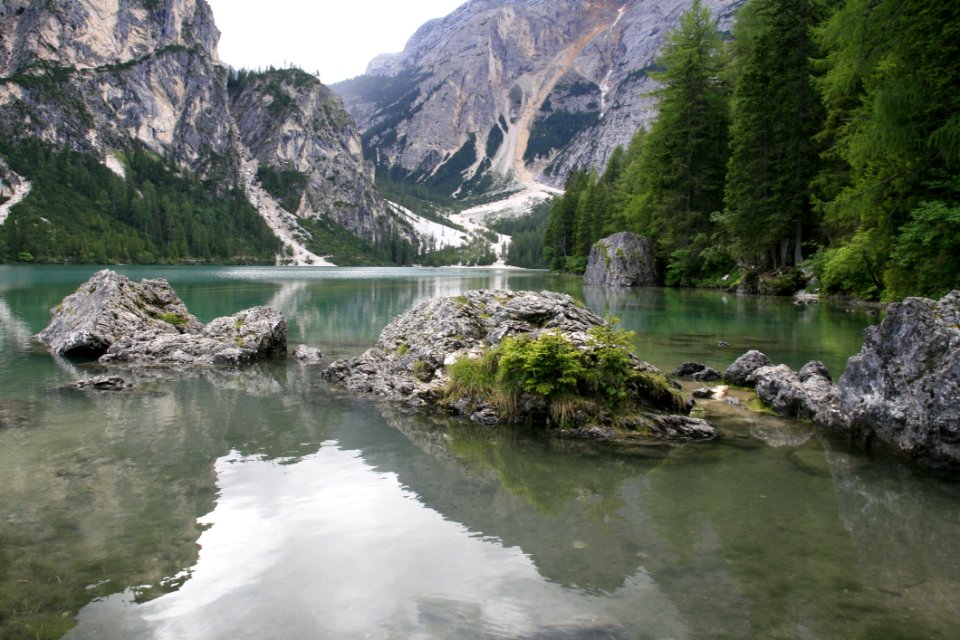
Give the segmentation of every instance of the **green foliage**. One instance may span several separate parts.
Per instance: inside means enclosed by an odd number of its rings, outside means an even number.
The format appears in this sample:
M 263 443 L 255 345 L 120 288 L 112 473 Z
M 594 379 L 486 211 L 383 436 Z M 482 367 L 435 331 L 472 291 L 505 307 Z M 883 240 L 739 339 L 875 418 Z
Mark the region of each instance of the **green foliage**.
M 885 276 L 887 288 L 886 297 L 893 299 L 910 295 L 921 295 L 938 298 L 952 289 L 960 288 L 960 203 L 954 202 L 933 201 L 922 203 L 912 211 L 910 219 L 894 242 L 890 264 Z
M 624 413 L 646 406 L 676 410 L 685 408 L 685 401 L 673 389 L 664 376 L 652 370 L 638 368 L 630 350 L 633 333 L 617 329 L 615 319 L 608 324 L 589 331 L 590 343 L 581 349 L 558 331 L 544 331 L 537 336 L 523 335 L 507 338 L 477 359 L 462 358 L 449 367 L 448 398 L 470 398 L 494 404 L 503 415 L 510 419 L 525 417 L 516 415 L 521 396 L 528 395 L 545 400 L 549 417 L 562 426 L 569 423 L 578 409 L 596 416 L 603 412 Z
M 599 122 L 599 113 L 594 111 L 580 112 L 573 112 L 558 110 L 544 117 L 539 117 L 535 120 L 524 156 L 525 162 L 530 162 L 539 157 L 547 157 L 551 151 L 562 148 L 569 144 L 578 133 L 595 125 Z
M 766 269 L 798 264 L 803 260 L 803 243 L 817 228 L 810 203 L 809 184 L 818 170 L 821 145 L 813 138 L 823 125 L 823 109 L 812 85 L 812 58 L 817 53 L 810 30 L 819 23 L 824 13 L 822 0 L 750 0 L 738 14 L 735 48 L 736 59 L 730 70 L 736 76 L 730 131 L 731 151 L 726 179 L 726 214 L 722 220 L 734 240 L 735 251 L 741 262 L 754 268 Z
M 945 213 L 925 203 L 957 201 L 958 191 L 954 178 L 960 154 L 960 92 L 960 5 L 929 0 L 847 0 L 817 31 L 817 40 L 827 54 L 822 62 L 826 74 L 816 82 L 827 111 L 827 125 L 820 137 L 829 145 L 829 163 L 817 180 L 819 206 L 834 247 L 827 266 L 844 266 L 844 282 L 861 283 L 853 292 L 872 297 L 902 295 L 922 283 L 908 275 L 892 252 L 896 251 L 900 259 L 924 246 L 919 225 L 945 220 Z M 893 290 L 885 293 L 882 273 L 889 273 Z M 857 262 L 868 272 L 856 274 Z M 949 281 L 954 274 L 945 274 L 941 282 Z
M 504 132 L 497 123 L 491 129 L 488 135 L 486 146 L 486 156 L 489 158 L 493 158 L 499 149 L 504 139 Z
M 653 75 L 664 85 L 658 93 L 660 115 L 647 135 L 639 162 L 643 184 L 634 200 L 630 226 L 637 232 L 654 238 L 661 254 L 676 260 L 676 251 L 689 249 L 690 239 L 699 234 L 710 235 L 710 214 L 722 210 L 727 150 L 727 91 L 721 79 L 722 63 L 720 33 L 709 11 L 697 0 L 681 17 L 679 27 L 667 36 L 660 61 L 665 71 Z M 693 277 L 701 274 L 689 261 L 682 269 Z
M 0 151 L 15 172 L 28 178 L 34 186 L 27 198 L 13 209 L 7 222 L 0 229 L 0 258 L 7 261 L 31 258 L 39 262 L 124 263 L 154 263 L 163 262 L 272 263 L 280 244 L 240 190 L 207 183 L 181 171 L 172 163 L 137 147 L 125 153 L 127 179 L 115 175 L 89 155 L 55 148 L 33 139 L 16 143 L 0 140 Z
M 496 255 L 491 249 L 488 241 L 482 237 L 474 237 L 467 245 L 460 247 L 448 247 L 419 255 L 416 260 L 420 265 L 433 267 L 458 265 L 469 266 L 487 266 L 493 264 L 496 260 Z
M 558 331 L 542 333 L 536 340 L 525 336 L 507 339 L 502 342 L 496 375 L 496 381 L 499 387 L 515 394 L 528 393 L 539 395 L 549 399 L 577 393 L 578 385 L 585 377 L 586 371 L 578 349 Z
M 429 177 L 425 182 L 435 189 L 445 193 L 452 194 L 464 183 L 464 172 L 472 166 L 477 160 L 476 133 L 470 133 L 466 142 Z
M 355 235 L 336 221 L 326 217 L 299 220 L 300 225 L 311 235 L 307 243 L 307 249 L 316 254 L 328 258 L 335 264 L 342 266 L 369 266 L 404 265 L 411 264 L 417 250 L 394 230 L 388 233 L 377 242 L 371 242 Z
M 535 206 L 529 215 L 517 218 L 497 220 L 487 225 L 497 232 L 512 236 L 506 259 L 506 263 L 513 266 L 535 269 L 547 268 L 549 266 L 544 255 L 544 236 L 549 218 L 550 204 L 545 202 Z
M 166 322 L 175 326 L 181 326 L 188 323 L 188 318 L 180 314 L 170 312 L 166 312 L 155 315 L 156 319 Z
M 306 187 L 308 179 L 306 175 L 298 171 L 289 169 L 278 169 L 266 164 L 260 164 L 257 171 L 257 179 L 266 191 L 272 195 L 286 211 L 295 213 L 299 208 L 301 199 Z
M 877 299 L 883 289 L 881 266 L 887 251 L 886 247 L 887 243 L 878 231 L 868 229 L 859 231 L 848 241 L 836 247 L 824 250 L 822 280 L 823 287 L 829 292 L 850 292 L 867 299 Z

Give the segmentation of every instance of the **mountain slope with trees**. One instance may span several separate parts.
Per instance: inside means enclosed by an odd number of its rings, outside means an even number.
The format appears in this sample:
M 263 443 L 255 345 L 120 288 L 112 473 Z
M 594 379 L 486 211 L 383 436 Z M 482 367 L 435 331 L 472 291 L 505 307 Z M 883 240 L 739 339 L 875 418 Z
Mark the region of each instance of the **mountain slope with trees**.
M 544 254 L 553 268 L 582 271 L 591 244 L 610 232 L 627 229 L 654 239 L 666 285 L 743 285 L 749 290 L 788 294 L 816 277 L 823 292 L 851 294 L 868 299 L 893 299 L 916 294 L 934 297 L 960 285 L 960 180 L 957 171 L 960 149 L 960 37 L 960 9 L 955 4 L 918 0 L 751 0 L 741 9 L 732 40 L 722 45 L 720 29 L 703 4 L 696 1 L 670 36 L 660 60 L 659 117 L 647 132 L 639 131 L 625 151 L 612 157 L 603 176 L 577 171 L 568 176 L 565 195 L 552 204 L 544 240 Z

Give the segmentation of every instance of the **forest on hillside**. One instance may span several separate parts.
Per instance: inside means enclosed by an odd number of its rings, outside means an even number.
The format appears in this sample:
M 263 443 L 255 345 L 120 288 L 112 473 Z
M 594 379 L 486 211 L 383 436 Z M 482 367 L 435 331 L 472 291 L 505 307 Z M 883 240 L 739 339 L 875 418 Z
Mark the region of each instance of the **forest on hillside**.
M 580 170 L 568 175 L 564 196 L 553 201 L 543 237 L 545 261 L 554 269 L 581 272 L 593 243 L 611 233 L 627 229 L 654 239 L 667 286 L 729 286 L 743 279 L 764 279 L 767 292 L 790 293 L 814 278 L 821 291 L 889 301 L 908 295 L 937 296 L 960 285 L 960 72 L 960 4 L 927 0 L 749 0 L 740 10 L 732 38 L 725 40 L 709 10 L 696 0 L 667 39 L 659 62 L 659 117 L 647 131 L 638 131 L 627 149 L 616 149 L 602 175 Z

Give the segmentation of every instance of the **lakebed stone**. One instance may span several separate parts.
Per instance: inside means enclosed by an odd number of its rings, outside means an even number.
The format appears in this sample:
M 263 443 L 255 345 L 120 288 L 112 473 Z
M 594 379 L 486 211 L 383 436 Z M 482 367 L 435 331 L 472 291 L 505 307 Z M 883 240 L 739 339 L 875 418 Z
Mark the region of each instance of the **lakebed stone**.
M 734 361 L 724 372 L 723 377 L 728 383 L 740 386 L 754 386 L 756 383 L 755 371 L 759 368 L 773 364 L 769 357 L 757 350 L 752 350 L 745 353 Z
M 54 354 L 97 360 L 103 364 L 120 364 L 136 366 L 240 366 L 286 353 L 286 321 L 281 313 L 266 307 L 254 307 L 203 325 L 191 314 L 167 282 L 161 279 L 134 282 L 110 270 L 101 270 L 51 311 L 51 323 L 35 337 Z
M 433 299 L 396 318 L 383 330 L 376 345 L 360 356 L 334 362 L 324 370 L 323 377 L 351 390 L 418 407 L 441 406 L 448 411 L 484 424 L 495 424 L 506 420 L 491 403 L 476 397 L 447 397 L 448 368 L 461 358 L 480 358 L 486 349 L 496 346 L 509 337 L 524 335 L 534 338 L 543 334 L 557 332 L 581 351 L 595 348 L 589 330 L 606 324 L 601 318 L 565 294 L 481 290 L 466 292 L 459 296 Z M 653 392 L 638 401 L 648 408 L 634 416 L 615 417 L 604 411 L 585 413 L 580 409 L 572 410 L 566 434 L 609 440 L 617 430 L 671 439 L 710 439 L 717 433 L 708 422 L 682 415 L 677 419 L 661 417 L 666 414 L 685 414 L 692 406 L 670 387 L 665 399 Z M 517 398 L 515 415 L 527 418 L 545 416 L 547 404 L 538 394 L 524 393 Z M 651 365 L 632 356 L 631 370 L 667 379 Z M 664 411 L 666 403 L 674 403 L 673 411 Z

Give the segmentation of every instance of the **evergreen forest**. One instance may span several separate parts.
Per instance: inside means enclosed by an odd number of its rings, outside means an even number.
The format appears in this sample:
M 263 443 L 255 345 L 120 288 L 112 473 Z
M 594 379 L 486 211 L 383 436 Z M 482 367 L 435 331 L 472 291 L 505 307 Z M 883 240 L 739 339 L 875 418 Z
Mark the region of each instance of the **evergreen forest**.
M 665 285 L 677 286 L 730 286 L 741 282 L 770 293 L 790 293 L 814 278 L 821 291 L 889 301 L 909 295 L 937 296 L 960 285 L 960 33 L 960 4 L 927 0 L 749 0 L 740 10 L 732 37 L 725 38 L 707 8 L 696 0 L 667 39 L 657 66 L 659 116 L 647 131 L 638 131 L 628 147 L 614 151 L 602 176 L 581 169 L 567 176 L 565 195 L 552 202 L 544 235 L 544 258 L 551 268 L 580 273 L 585 267 L 592 244 L 611 233 L 627 229 L 654 239 Z
M 13 172 L 31 177 L 33 188 L 28 198 L 12 209 L 10 216 L 0 228 L 0 261 L 59 263 L 251 263 L 272 264 L 281 244 L 239 188 L 221 186 L 217 181 L 205 181 L 150 152 L 136 146 L 122 156 L 126 176 L 118 176 L 91 155 L 56 147 L 36 140 L 24 140 L 14 144 L 0 140 L 0 155 L 6 158 Z

